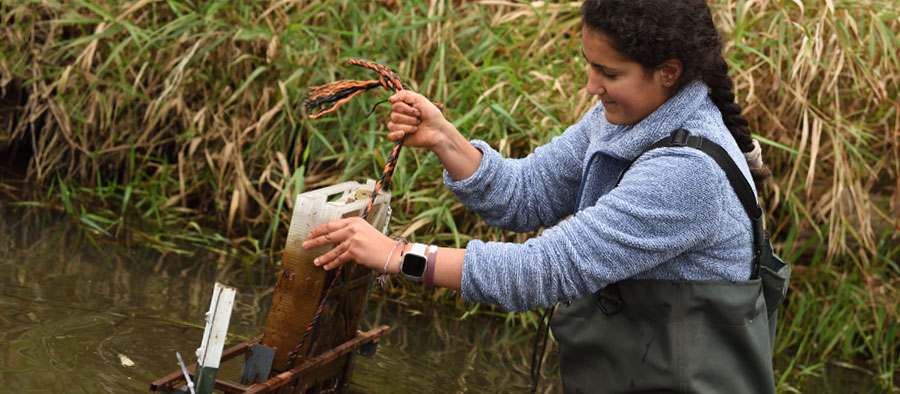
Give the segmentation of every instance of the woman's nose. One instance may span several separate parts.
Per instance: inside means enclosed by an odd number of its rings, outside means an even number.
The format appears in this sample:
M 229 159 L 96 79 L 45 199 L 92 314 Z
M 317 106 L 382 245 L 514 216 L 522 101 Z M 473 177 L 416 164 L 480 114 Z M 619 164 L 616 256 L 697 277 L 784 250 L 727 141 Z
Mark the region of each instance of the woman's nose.
M 586 87 L 587 92 L 592 95 L 599 95 L 605 92 L 605 89 L 599 78 L 589 75 L 593 73 L 589 73 L 588 81 Z

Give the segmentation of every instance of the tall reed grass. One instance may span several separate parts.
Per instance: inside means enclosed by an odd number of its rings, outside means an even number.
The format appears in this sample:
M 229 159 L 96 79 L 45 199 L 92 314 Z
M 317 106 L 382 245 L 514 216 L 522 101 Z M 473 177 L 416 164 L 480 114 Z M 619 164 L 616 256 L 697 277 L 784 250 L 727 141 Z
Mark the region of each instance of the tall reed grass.
M 283 245 L 295 193 L 338 182 L 378 176 L 391 144 L 384 140 L 386 106 L 366 118 L 370 106 L 388 95 L 373 92 L 324 119 L 309 122 L 302 106 L 306 87 L 342 78 L 371 79 L 368 71 L 345 66 L 347 57 L 365 58 L 389 65 L 414 89 L 447 106 L 447 116 L 469 137 L 487 140 L 507 156 L 520 157 L 564 130 L 597 102 L 584 91 L 585 66 L 580 59 L 578 3 L 414 0 L 345 1 L 239 1 L 141 0 L 124 2 L 90 0 L 74 2 L 13 1 L 0 3 L 0 157 L 5 157 L 0 191 L 20 204 L 65 210 L 86 229 L 94 243 L 112 239 L 188 255 L 201 248 L 254 261 L 258 255 L 276 256 Z M 900 357 L 898 288 L 900 244 L 900 106 L 898 102 L 900 7 L 895 1 L 715 0 L 711 6 L 723 36 L 738 96 L 775 175 L 760 196 L 777 249 L 796 266 L 776 350 L 787 361 L 779 371 L 781 391 L 798 391 L 809 377 L 824 374 L 827 366 L 858 369 L 882 386 L 896 390 Z M 433 155 L 407 148 L 401 155 L 394 181 L 394 235 L 459 247 L 473 238 L 521 242 L 526 236 L 488 228 L 441 186 L 439 163 Z M 536 314 L 509 314 L 496 307 L 459 303 L 461 313 L 498 314 L 527 327 L 536 323 Z M 439 290 L 433 299 L 451 303 L 455 296 Z M 407 288 L 397 287 L 395 296 L 409 296 Z

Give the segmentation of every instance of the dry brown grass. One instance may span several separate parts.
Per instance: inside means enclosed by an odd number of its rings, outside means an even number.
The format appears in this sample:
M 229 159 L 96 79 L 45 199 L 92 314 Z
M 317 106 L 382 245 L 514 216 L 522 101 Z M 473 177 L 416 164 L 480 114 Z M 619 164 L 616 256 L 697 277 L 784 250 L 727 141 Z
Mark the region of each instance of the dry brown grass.
M 519 156 L 559 133 L 597 102 L 584 92 L 584 66 L 580 59 L 578 3 L 518 2 L 495 0 L 445 2 L 436 0 L 362 2 L 344 1 L 201 2 L 141 0 L 126 2 L 2 2 L 0 10 L 0 150 L 25 162 L 20 175 L 32 188 L 4 172 L 1 191 L 8 196 L 66 210 L 97 235 L 133 239 L 165 251 L 187 253 L 197 246 L 225 253 L 272 254 L 281 249 L 294 193 L 340 181 L 377 176 L 390 144 L 383 140 L 383 111 L 365 119 L 363 115 L 379 94 L 355 101 L 331 117 L 310 123 L 301 107 L 306 87 L 342 78 L 371 77 L 342 63 L 355 56 L 389 64 L 415 89 L 448 106 L 448 116 L 469 136 L 485 139 L 510 156 Z M 897 331 L 900 214 L 900 106 L 898 102 L 900 7 L 896 1 L 830 1 L 717 0 L 712 8 L 727 43 L 726 51 L 739 97 L 775 174 L 762 196 L 769 227 L 783 255 L 801 266 L 798 289 L 807 299 L 792 297 L 790 313 L 815 305 L 841 305 L 868 319 L 859 322 L 857 342 L 805 350 L 807 367 L 837 347 L 876 358 L 882 381 L 891 381 L 898 364 L 897 335 L 876 344 L 864 339 Z M 490 229 L 462 207 L 442 186 L 435 157 L 404 149 L 394 179 L 395 205 L 394 233 L 463 246 L 469 238 L 520 240 L 519 236 Z M 802 347 L 812 337 L 792 334 L 783 339 L 781 349 Z M 833 286 L 856 286 L 841 297 L 828 293 Z

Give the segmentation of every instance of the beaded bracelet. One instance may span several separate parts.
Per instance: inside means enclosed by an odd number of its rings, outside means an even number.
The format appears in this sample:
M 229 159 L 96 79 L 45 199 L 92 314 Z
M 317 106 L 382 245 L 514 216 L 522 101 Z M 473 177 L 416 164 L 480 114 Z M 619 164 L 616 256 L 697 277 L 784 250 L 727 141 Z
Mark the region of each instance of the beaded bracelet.
M 400 238 L 391 250 L 391 251 L 384 264 L 382 273 L 377 279 L 382 288 L 384 288 L 387 275 L 387 268 L 396 249 L 401 246 L 404 247 L 409 243 L 405 238 Z

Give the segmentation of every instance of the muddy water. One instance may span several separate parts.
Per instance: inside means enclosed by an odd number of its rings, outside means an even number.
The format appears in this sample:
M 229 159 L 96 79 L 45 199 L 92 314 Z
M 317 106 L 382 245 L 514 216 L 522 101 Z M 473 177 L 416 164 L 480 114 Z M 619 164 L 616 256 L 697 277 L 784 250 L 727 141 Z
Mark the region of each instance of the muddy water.
M 166 256 L 121 245 L 93 244 L 85 234 L 69 224 L 0 207 L 0 393 L 147 393 L 150 382 L 178 369 L 175 352 L 181 352 L 187 363 L 193 363 L 203 330 L 203 315 L 208 308 L 213 284 L 217 281 L 239 288 L 229 330 L 234 344 L 262 334 L 275 280 L 273 275 L 246 268 L 242 262 L 218 261 L 216 257 L 188 257 Z M 368 306 L 362 330 L 386 324 L 393 329 L 383 340 L 374 359 L 358 357 L 350 388 L 352 392 L 377 393 L 528 392 L 533 330 L 521 330 L 519 323 L 505 324 L 502 319 L 475 317 L 459 320 L 459 313 L 406 305 L 403 300 L 386 300 L 377 288 Z M 834 393 L 882 393 L 871 376 L 827 363 L 807 375 L 799 387 L 793 385 L 791 376 L 779 392 Z M 556 353 L 551 342 L 541 381 L 540 392 L 561 392 L 556 365 Z M 240 357 L 223 364 L 219 376 L 237 382 L 242 361 Z M 787 365 L 789 355 L 781 355 L 776 365 L 779 370 Z
M 0 209 L 0 393 L 147 393 L 150 382 L 177 369 L 176 350 L 184 356 L 187 363 L 195 362 L 194 349 L 199 346 L 203 330 L 203 313 L 208 309 L 213 283 L 218 281 L 238 287 L 238 295 L 229 330 L 235 343 L 262 334 L 275 277 L 243 268 L 242 262 L 221 262 L 212 257 L 189 257 L 165 256 L 124 247 L 96 246 L 74 226 Z M 455 315 L 432 308 L 417 309 L 404 305 L 402 300 L 382 301 L 370 301 L 362 329 L 387 324 L 394 328 L 383 340 L 374 359 L 358 358 L 350 389 L 355 392 L 398 392 L 431 393 L 465 391 L 486 392 L 527 392 L 532 335 L 497 319 L 471 318 L 460 321 Z M 540 389 L 556 392 L 560 390 L 552 354 Z M 239 358 L 223 365 L 219 376 L 236 381 L 241 362 Z

